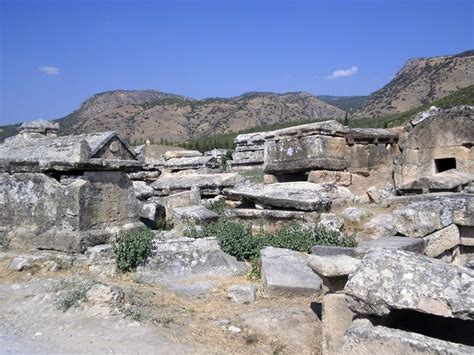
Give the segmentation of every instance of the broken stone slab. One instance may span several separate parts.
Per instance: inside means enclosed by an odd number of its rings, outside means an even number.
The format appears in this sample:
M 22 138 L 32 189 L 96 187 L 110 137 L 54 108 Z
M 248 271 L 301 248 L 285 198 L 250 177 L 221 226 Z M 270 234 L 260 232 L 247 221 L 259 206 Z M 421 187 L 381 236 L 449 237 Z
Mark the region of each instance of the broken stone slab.
M 369 198 L 372 203 L 381 204 L 385 202 L 390 197 L 395 195 L 396 191 L 395 190 L 392 186 L 386 186 L 381 188 L 379 187 L 373 186 L 368 188 L 366 192 Z
M 308 266 L 322 278 L 325 286 L 327 286 L 330 292 L 337 292 L 343 289 L 347 281 L 349 274 L 355 271 L 360 260 L 350 256 L 344 255 L 323 256 L 315 255 L 308 255 Z
M 166 160 L 174 158 L 184 158 L 197 157 L 201 157 L 202 155 L 201 151 L 195 150 L 178 150 L 176 151 L 167 151 L 162 155 Z
M 169 173 L 171 174 L 166 174 L 150 185 L 162 195 L 168 195 L 174 193 L 190 190 L 194 188 L 201 190 L 206 190 L 215 191 L 215 194 L 219 194 L 224 188 L 231 188 L 240 183 L 245 179 L 240 175 L 236 173 L 197 174 L 191 174 Z
M 434 191 L 432 192 L 447 191 L 461 191 L 464 186 L 466 186 L 474 181 L 474 174 L 463 172 L 455 169 L 451 169 L 446 171 L 428 176 L 424 176 L 420 178 L 402 185 L 398 188 L 402 192 L 410 192 L 412 191 L 425 192 Z
M 347 255 L 340 255 L 325 256 L 315 255 L 308 255 L 308 266 L 315 272 L 320 276 L 327 277 L 335 277 L 346 276 L 355 271 L 360 261 L 361 260 Z
M 193 190 L 172 194 L 162 198 L 163 206 L 164 204 L 165 213 L 167 222 L 172 223 L 174 219 L 173 211 L 177 208 L 182 207 L 200 205 L 201 201 L 201 196 L 199 190 L 195 189 L 191 189 Z
M 449 250 L 459 245 L 461 241 L 459 229 L 456 225 L 452 224 L 447 227 L 442 229 L 427 236 L 423 238 L 425 242 L 424 255 L 431 257 L 437 257 Z
M 251 284 L 236 284 L 238 285 L 233 285 L 227 288 L 227 298 L 231 301 L 238 304 L 247 304 L 254 303 L 256 298 L 256 287 Z
M 327 246 L 326 246 L 315 245 L 311 250 L 312 255 L 327 256 L 335 256 L 340 255 L 355 256 L 355 252 L 356 248 L 350 247 Z
M 312 170 L 309 174 L 307 182 L 318 183 L 329 183 L 341 186 L 350 186 L 352 182 L 352 174 L 348 172 L 342 171 L 318 170 Z
M 322 347 L 322 355 L 330 355 L 335 354 L 342 344 L 344 335 L 346 331 L 349 327 L 355 314 L 348 307 L 345 295 L 332 293 L 333 294 L 327 294 L 323 297 L 322 306 L 322 334 L 323 338 Z
M 132 172 L 128 173 L 128 175 L 131 180 L 138 181 L 149 181 L 151 182 L 157 180 L 162 174 L 163 173 L 159 170 L 140 170 L 142 171 Z
M 306 211 L 315 211 L 328 209 L 331 205 L 331 196 L 318 185 L 309 183 L 303 183 L 280 183 L 265 185 L 242 185 L 237 188 L 226 192 L 230 196 L 234 196 L 241 197 L 254 202 L 265 205 L 283 208 L 289 208 Z
M 162 240 L 153 240 L 150 253 L 146 260 L 137 269 L 136 276 L 138 280 L 148 283 L 159 283 L 160 280 L 180 277 L 203 276 L 215 276 L 219 277 L 224 276 L 241 275 L 245 273 L 247 269 L 246 265 L 242 262 L 237 261 L 235 257 L 225 254 L 221 249 L 216 239 L 212 238 L 195 239 L 189 238 L 179 238 L 179 239 L 160 241 Z
M 344 224 L 344 219 L 340 217 L 339 217 L 333 213 L 322 213 L 320 217 L 320 220 L 318 224 L 324 227 L 329 230 L 336 231 L 340 231 Z
M 416 202 L 407 206 L 396 209 L 393 213 L 394 219 L 394 226 L 397 232 L 403 235 L 414 238 L 421 237 L 448 226 L 453 222 L 453 206 L 448 199 L 441 199 L 443 200 Z
M 363 239 L 371 238 L 369 239 L 377 239 L 384 236 L 395 235 L 396 232 L 393 221 L 393 215 L 389 214 L 381 214 L 377 215 L 364 225 L 364 230 L 360 233 Z
M 356 271 L 351 274 L 344 290 L 348 298 L 349 307 L 355 312 L 361 314 L 382 316 L 389 314 L 392 309 L 410 310 L 445 317 L 451 317 L 466 320 L 474 320 L 474 271 L 424 256 L 400 250 L 376 249 L 369 252 L 359 264 Z
M 393 355 L 422 354 L 445 354 L 454 355 L 469 354 L 474 352 L 474 347 L 469 346 L 446 341 L 419 334 L 381 326 L 373 326 L 367 319 L 358 319 L 353 321 L 344 336 L 342 344 L 337 354 L 341 355 L 348 354 L 389 354 Z
M 195 169 L 217 169 L 220 165 L 219 161 L 215 158 L 211 156 L 200 156 L 196 157 L 192 157 L 172 158 L 164 161 L 163 167 L 167 170 L 174 172 L 177 171 Z
M 145 182 L 143 181 L 133 181 L 133 186 L 135 193 L 135 195 L 138 199 L 143 201 L 148 199 L 151 197 L 155 196 L 156 194 L 155 190 Z
M 267 247 L 261 251 L 261 258 L 262 264 L 261 268 L 263 288 L 268 295 L 273 296 L 296 295 L 314 295 L 320 292 L 322 279 L 312 271 L 307 264 L 307 256 L 301 253 L 287 249 Z
M 174 225 L 176 229 L 181 230 L 185 228 L 188 223 L 197 224 L 201 224 L 210 223 L 215 221 L 219 218 L 218 214 L 214 212 L 209 210 L 200 204 L 196 206 L 191 206 L 175 208 L 173 211 L 173 217 Z
M 360 224 L 363 220 L 371 216 L 372 214 L 370 211 L 364 208 L 352 207 L 350 207 L 345 209 L 342 213 L 343 220 L 347 223 L 356 224 Z
M 389 249 L 402 250 L 409 251 L 415 253 L 423 253 L 424 247 L 424 240 L 420 239 L 404 237 L 396 236 L 385 236 L 377 239 L 365 241 L 359 244 L 355 250 L 356 256 L 362 257 L 368 252 L 372 249 Z
M 158 220 L 163 217 L 164 211 L 161 205 L 156 203 L 152 201 L 148 202 L 149 201 L 141 201 L 139 205 L 139 211 L 140 219 L 144 224 L 150 228 L 155 229 Z

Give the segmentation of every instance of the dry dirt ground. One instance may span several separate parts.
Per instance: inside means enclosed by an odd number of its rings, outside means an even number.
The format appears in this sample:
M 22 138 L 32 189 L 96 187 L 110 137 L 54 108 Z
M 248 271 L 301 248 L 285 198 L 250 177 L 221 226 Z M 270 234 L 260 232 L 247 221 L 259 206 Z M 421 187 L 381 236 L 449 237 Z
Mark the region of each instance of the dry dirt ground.
M 319 354 L 321 342 L 320 308 L 317 297 L 311 298 L 299 297 L 268 299 L 259 291 L 257 295 L 257 303 L 238 305 L 227 300 L 226 289 L 228 285 L 250 282 L 246 277 L 227 278 L 209 295 L 198 300 L 177 295 L 160 285 L 146 285 L 135 282 L 131 273 L 99 281 L 92 278 L 85 268 L 77 267 L 53 272 L 39 266 L 23 272 L 7 269 L 12 256 L 0 253 L 0 354 L 63 354 L 67 353 L 94 354 L 236 354 L 245 353 L 276 354 Z M 58 309 L 58 302 L 64 294 L 82 285 L 89 285 L 97 282 L 120 287 L 125 292 L 124 300 L 118 305 L 92 304 L 86 300 L 64 312 Z

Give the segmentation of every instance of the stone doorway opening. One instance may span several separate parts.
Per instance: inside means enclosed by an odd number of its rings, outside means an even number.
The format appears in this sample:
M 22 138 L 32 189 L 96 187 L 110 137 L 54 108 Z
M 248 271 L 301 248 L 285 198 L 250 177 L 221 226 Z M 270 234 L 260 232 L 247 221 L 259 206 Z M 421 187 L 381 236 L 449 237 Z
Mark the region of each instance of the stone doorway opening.
M 451 169 L 456 169 L 456 159 L 452 157 L 449 158 L 437 159 L 434 160 L 435 164 L 436 173 L 440 173 Z

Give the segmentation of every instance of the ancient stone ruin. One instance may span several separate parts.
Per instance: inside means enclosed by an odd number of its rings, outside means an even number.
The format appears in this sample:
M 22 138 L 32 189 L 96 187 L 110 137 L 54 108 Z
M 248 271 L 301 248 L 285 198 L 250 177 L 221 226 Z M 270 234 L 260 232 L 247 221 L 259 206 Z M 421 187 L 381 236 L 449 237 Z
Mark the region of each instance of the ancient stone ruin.
M 125 172 L 138 168 L 139 165 L 132 150 L 112 132 L 74 136 L 56 137 L 52 132 L 51 125 L 41 121 L 22 126 L 20 135 L 12 138 L 0 147 L 1 224 L 0 229 L 0 238 L 2 246 L 6 248 L 21 249 L 35 248 L 60 250 L 66 252 L 83 252 L 89 246 L 106 243 L 122 229 L 134 227 L 139 221 L 132 183 Z
M 23 125 L 20 134 L 0 145 L 1 226 L 0 243 L 4 253 L 14 253 L 8 268 L 23 271 L 50 260 L 52 250 L 61 251 L 64 259 L 84 260 L 88 275 L 98 279 L 85 302 L 113 302 L 121 317 L 138 317 L 133 293 L 126 297 L 111 284 L 130 282 L 118 269 L 117 247 L 125 229 L 148 226 L 142 238 L 149 238 L 149 248 L 133 270 L 134 289 L 145 288 L 149 298 L 172 299 L 174 312 L 184 305 L 193 305 L 193 310 L 180 318 L 179 324 L 189 325 L 201 338 L 208 333 L 240 351 L 263 352 L 342 354 L 466 354 L 474 352 L 474 107 L 464 106 L 445 109 L 432 108 L 412 118 L 406 126 L 393 129 L 351 128 L 332 120 L 271 131 L 238 135 L 232 161 L 224 164 L 230 153 L 224 149 L 204 153 L 146 145 L 133 150 L 113 132 L 57 137 L 57 124 L 41 121 Z M 318 243 L 302 246 L 311 233 L 320 233 Z M 261 238 L 257 257 L 251 253 L 256 239 Z M 141 300 L 139 307 L 160 308 Z M 154 315 L 153 321 L 160 323 L 164 319 Z M 289 233 L 295 227 L 299 234 Z

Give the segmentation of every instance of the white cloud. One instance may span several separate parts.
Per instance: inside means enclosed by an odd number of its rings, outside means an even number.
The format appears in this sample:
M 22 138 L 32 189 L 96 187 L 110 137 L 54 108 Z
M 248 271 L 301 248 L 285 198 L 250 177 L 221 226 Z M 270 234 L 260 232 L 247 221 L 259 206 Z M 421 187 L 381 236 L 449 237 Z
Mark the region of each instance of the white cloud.
M 58 67 L 52 66 L 42 66 L 38 67 L 38 70 L 45 74 L 49 76 L 55 76 L 60 74 L 60 70 Z
M 343 69 L 335 70 L 329 77 L 330 79 L 334 79 L 342 77 L 347 77 L 355 75 L 358 71 L 358 68 L 355 66 L 351 66 L 351 67 L 347 69 Z

